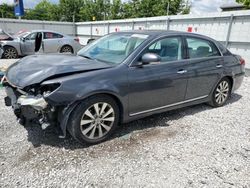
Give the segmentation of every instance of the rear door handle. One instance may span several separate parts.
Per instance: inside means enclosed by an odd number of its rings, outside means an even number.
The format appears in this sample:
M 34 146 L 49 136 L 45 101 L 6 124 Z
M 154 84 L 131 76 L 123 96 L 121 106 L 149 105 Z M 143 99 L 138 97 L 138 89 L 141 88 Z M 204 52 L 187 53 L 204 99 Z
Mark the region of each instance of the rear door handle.
M 216 67 L 218 68 L 222 68 L 224 66 L 220 64 L 217 64 Z
M 180 70 L 176 73 L 180 74 L 184 74 L 187 73 L 187 70 Z

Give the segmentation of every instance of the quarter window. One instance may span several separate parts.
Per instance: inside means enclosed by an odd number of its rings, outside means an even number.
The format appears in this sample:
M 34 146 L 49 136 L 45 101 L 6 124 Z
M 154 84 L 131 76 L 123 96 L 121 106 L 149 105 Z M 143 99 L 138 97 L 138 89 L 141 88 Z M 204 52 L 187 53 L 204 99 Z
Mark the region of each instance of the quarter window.
M 187 42 L 188 48 L 189 58 L 199 58 L 215 56 L 220 56 L 220 54 L 218 50 L 214 44 L 213 43 L 206 40 L 195 38 L 187 38 Z
M 165 38 L 158 41 L 149 46 L 146 52 L 147 53 L 154 53 L 160 56 L 161 58 L 161 63 L 174 61 L 181 60 L 182 58 L 182 41 L 180 37 L 168 37 L 170 38 Z

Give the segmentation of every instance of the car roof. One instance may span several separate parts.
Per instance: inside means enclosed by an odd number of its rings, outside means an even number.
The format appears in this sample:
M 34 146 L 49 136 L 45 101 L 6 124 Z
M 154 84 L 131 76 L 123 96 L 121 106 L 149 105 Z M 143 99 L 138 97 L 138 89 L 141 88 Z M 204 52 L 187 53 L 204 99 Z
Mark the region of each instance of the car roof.
M 57 33 L 63 35 L 65 35 L 61 33 L 56 31 L 48 30 L 32 30 L 30 31 L 26 31 L 29 32 L 48 32 Z
M 116 33 L 125 33 L 138 34 L 142 34 L 149 35 L 155 37 L 170 35 L 181 35 L 197 37 L 206 39 L 214 41 L 215 40 L 211 38 L 200 34 L 188 32 L 179 31 L 171 30 L 130 30 L 126 31 L 121 31 Z

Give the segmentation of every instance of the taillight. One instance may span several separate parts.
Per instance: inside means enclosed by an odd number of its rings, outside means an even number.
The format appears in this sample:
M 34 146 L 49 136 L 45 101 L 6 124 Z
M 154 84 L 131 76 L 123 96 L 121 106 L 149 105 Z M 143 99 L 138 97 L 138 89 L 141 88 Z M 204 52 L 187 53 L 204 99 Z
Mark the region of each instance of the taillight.
M 240 63 L 241 65 L 245 65 L 245 60 L 242 58 L 240 58 Z
M 80 41 L 78 37 L 73 40 L 77 41 L 79 44 Z

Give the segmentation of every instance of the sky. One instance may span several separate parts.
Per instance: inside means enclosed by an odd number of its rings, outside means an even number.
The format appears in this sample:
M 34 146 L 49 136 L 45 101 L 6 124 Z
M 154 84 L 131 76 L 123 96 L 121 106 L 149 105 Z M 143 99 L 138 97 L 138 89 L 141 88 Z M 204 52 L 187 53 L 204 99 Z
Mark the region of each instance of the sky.
M 220 11 L 219 7 L 223 4 L 228 3 L 235 2 L 235 0 L 190 0 L 188 1 L 192 2 L 191 14 L 197 14 L 199 15 L 203 13 L 207 13 L 216 12 Z M 33 8 L 36 4 L 40 2 L 42 0 L 23 0 L 25 8 Z M 1 0 L 1 3 L 7 3 L 12 4 L 14 0 Z M 60 0 L 48 0 L 53 3 L 56 3 Z M 128 0 L 124 0 L 122 1 L 126 1 Z
M 236 1 L 234 0 L 191 0 L 192 4 L 191 10 L 191 14 L 197 14 L 199 15 L 203 13 L 209 13 L 221 11 L 219 7 L 224 4 L 233 3 Z

